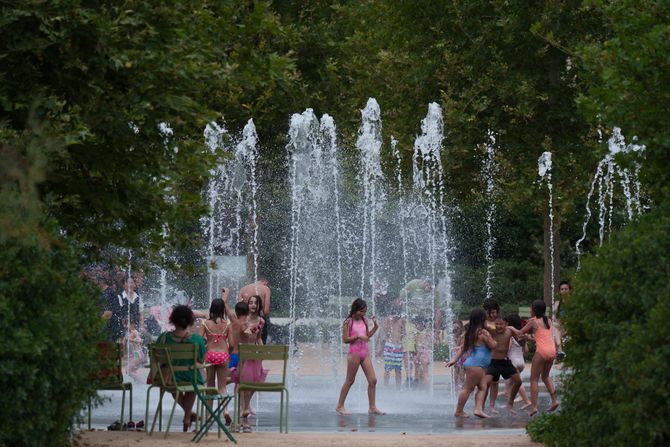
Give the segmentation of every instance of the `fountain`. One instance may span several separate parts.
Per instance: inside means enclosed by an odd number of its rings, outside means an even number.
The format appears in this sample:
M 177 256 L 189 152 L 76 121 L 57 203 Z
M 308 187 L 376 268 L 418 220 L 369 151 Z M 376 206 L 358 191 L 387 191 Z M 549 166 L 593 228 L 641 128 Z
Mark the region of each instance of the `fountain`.
M 553 190 L 552 177 L 551 175 L 552 165 L 552 152 L 546 151 L 538 158 L 538 174 L 540 179 L 540 183 L 546 182 L 548 191 L 549 226 L 550 250 L 550 273 L 551 277 L 550 281 L 551 299 L 550 303 L 552 323 L 552 330 L 553 332 L 554 321 L 556 310 L 554 306 L 555 276 L 555 268 L 554 261 L 555 257 L 554 234 Z
M 581 267 L 581 251 L 580 246 L 586 238 L 587 227 L 592 215 L 590 203 L 597 184 L 598 196 L 599 246 L 602 246 L 606 233 L 611 231 L 613 211 L 615 178 L 617 175 L 626 200 L 626 215 L 629 222 L 636 216 L 642 213 L 639 176 L 640 164 L 635 160 L 632 173 L 628 168 L 622 167 L 616 162 L 617 155 L 642 154 L 646 146 L 635 144 L 635 136 L 632 143 L 627 145 L 619 127 L 615 127 L 608 142 L 608 152 L 598 164 L 587 196 L 586 209 L 586 217 L 582 227 L 583 231 L 582 237 L 576 242 L 577 266 L 577 272 Z

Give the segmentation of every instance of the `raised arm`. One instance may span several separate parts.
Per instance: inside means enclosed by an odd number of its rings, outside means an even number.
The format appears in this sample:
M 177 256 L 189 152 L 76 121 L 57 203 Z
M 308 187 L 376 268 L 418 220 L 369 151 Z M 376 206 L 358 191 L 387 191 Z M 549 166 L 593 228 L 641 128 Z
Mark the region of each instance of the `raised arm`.
M 230 307 L 228 303 L 229 297 L 229 289 L 227 288 L 223 288 L 222 291 L 222 299 L 224 303 L 224 307 L 226 315 L 229 319 L 230 321 L 234 321 L 238 319 L 234 311 Z
M 376 316 L 373 315 L 371 318 L 373 322 L 373 327 L 371 330 L 367 330 L 367 337 L 369 338 L 373 336 L 377 331 L 379 329 L 379 325 L 377 321 Z
M 463 341 L 458 348 L 458 349 L 455 355 L 447 362 L 446 363 L 445 367 L 450 367 L 454 365 L 461 357 L 464 353 L 464 341 L 465 339 L 463 337 Z

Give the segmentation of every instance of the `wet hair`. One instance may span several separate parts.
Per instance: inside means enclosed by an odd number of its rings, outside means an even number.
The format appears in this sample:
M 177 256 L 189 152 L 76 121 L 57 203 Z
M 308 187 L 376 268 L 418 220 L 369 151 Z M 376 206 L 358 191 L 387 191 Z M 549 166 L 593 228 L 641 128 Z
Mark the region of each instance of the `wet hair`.
M 356 298 L 353 302 L 350 309 L 349 318 L 352 318 L 354 314 L 355 313 L 363 309 L 367 309 L 367 305 L 366 301 L 361 298 Z
M 222 299 L 217 298 L 217 299 L 212 300 L 211 305 L 210 303 L 209 318 L 210 320 L 215 321 L 220 318 L 220 319 L 224 320 L 226 315 L 225 310 L 225 305 Z
M 500 307 L 496 300 L 492 298 L 489 298 L 485 299 L 482 306 L 485 311 L 487 312 L 493 310 L 499 311 Z
M 193 325 L 195 321 L 194 317 L 193 312 L 188 306 L 183 305 L 179 305 L 174 307 L 172 312 L 169 318 L 170 323 L 176 327 L 181 329 L 185 329 Z
M 464 338 L 464 353 L 475 346 L 478 330 L 484 327 L 486 316 L 485 311 L 479 308 L 472 309 Z
M 517 314 L 511 314 L 506 316 L 506 320 L 509 326 L 511 326 L 518 330 L 522 329 L 522 321 L 519 315 Z
M 260 315 L 263 311 L 263 303 L 262 298 L 258 295 L 251 295 L 246 301 L 248 305 L 250 301 L 253 297 L 254 298 L 256 299 L 257 309 L 256 313 L 260 316 Z
M 548 319 L 545 314 L 546 312 L 546 305 L 543 300 L 536 300 L 532 302 L 531 308 L 533 313 L 536 318 L 542 318 L 546 329 L 551 329 L 549 324 Z
M 249 308 L 248 303 L 244 301 L 239 301 L 235 306 L 235 313 L 237 317 L 245 316 L 249 315 Z

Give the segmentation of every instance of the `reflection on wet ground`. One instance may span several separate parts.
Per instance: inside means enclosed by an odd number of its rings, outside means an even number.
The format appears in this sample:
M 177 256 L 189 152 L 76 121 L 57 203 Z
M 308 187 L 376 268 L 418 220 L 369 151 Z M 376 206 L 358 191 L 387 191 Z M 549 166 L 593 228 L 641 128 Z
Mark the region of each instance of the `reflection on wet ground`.
M 292 389 L 290 395 L 289 426 L 291 432 L 354 432 L 359 431 L 393 433 L 448 433 L 456 431 L 483 430 L 502 430 L 520 434 L 530 418 L 525 411 L 519 411 L 516 416 L 504 410 L 505 400 L 503 389 L 497 401 L 498 414 L 488 419 L 481 419 L 472 415 L 474 395 L 469 400 L 465 411 L 471 414 L 467 419 L 453 417 L 454 403 L 446 385 L 436 380 L 434 391 L 410 390 L 405 389 L 399 390 L 381 385 L 377 387 L 377 406 L 388 414 L 384 415 L 367 415 L 367 384 L 361 376 L 353 386 L 347 399 L 346 406 L 351 415 L 341 416 L 334 411 L 341 383 L 318 376 L 300 378 L 300 388 Z M 253 397 L 252 406 L 258 412 L 248 420 L 252 431 L 277 432 L 279 428 L 279 395 L 275 392 Z M 113 399 L 93 411 L 93 427 L 103 429 L 119 418 L 121 393 L 104 392 Z M 133 421 L 143 420 L 147 385 L 135 383 L 133 391 Z M 171 430 L 180 431 L 183 414 L 177 406 Z M 165 424 L 173 402 L 171 396 L 166 396 L 163 405 L 163 421 Z M 539 406 L 541 411 L 550 406 L 547 392 L 541 392 Z M 150 419 L 153 414 L 158 398 L 158 390 L 152 390 L 150 406 Z

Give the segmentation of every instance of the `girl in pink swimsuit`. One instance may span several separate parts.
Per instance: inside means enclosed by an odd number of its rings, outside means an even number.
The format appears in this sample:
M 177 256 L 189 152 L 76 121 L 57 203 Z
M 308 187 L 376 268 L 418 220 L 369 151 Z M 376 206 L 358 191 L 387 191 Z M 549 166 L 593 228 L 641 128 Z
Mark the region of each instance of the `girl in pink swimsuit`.
M 552 334 L 552 327 L 550 322 L 546 315 L 546 304 L 541 300 L 537 300 L 532 303 L 531 310 L 533 317 L 521 330 L 524 335 L 532 331 L 535 335 L 536 351 L 532 360 L 530 381 L 531 389 L 531 403 L 530 416 L 535 415 L 538 411 L 537 407 L 539 380 L 541 376 L 552 401 L 549 412 L 556 410 L 559 405 L 556 395 L 555 388 L 550 373 L 554 361 L 556 357 L 556 350 Z
M 375 399 L 377 378 L 369 355 L 368 340 L 375 334 L 379 327 L 375 316 L 372 317 L 373 329 L 369 330 L 365 316 L 368 304 L 362 299 L 358 298 L 352 304 L 349 316 L 344 322 L 342 335 L 344 343 L 350 344 L 347 358 L 347 375 L 341 390 L 336 410 L 339 415 L 349 415 L 344 406 L 347 395 L 354 382 L 358 367 L 362 368 L 368 382 L 369 414 L 386 414 L 376 407 Z
M 220 394 L 226 394 L 226 386 L 230 375 L 228 366 L 229 354 L 229 339 L 231 339 L 232 327 L 226 319 L 226 313 L 224 300 L 228 299 L 228 289 L 224 288 L 223 293 L 224 299 L 216 299 L 212 300 L 209 313 L 209 319 L 201 324 L 200 333 L 203 338 L 206 342 L 206 349 L 205 362 L 210 365 L 207 368 L 207 386 L 212 387 L 216 386 Z M 232 420 L 226 409 L 224 416 L 227 425 L 231 424 Z

